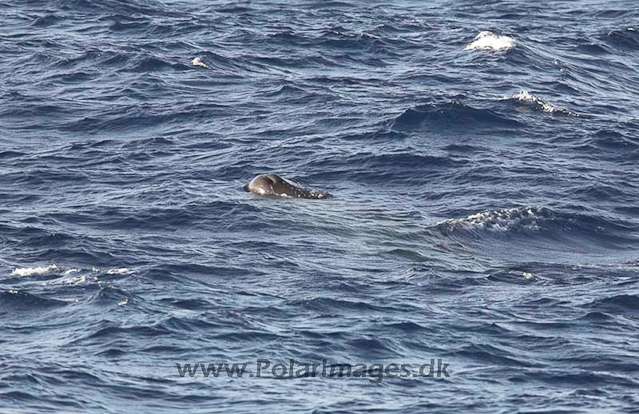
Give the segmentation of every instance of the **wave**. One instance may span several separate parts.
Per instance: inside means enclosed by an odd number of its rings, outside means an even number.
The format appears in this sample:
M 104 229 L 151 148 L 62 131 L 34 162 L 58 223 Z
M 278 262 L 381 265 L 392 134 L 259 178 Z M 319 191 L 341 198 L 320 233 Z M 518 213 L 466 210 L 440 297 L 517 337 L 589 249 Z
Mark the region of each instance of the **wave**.
M 505 99 L 511 99 L 518 103 L 524 104 L 536 110 L 542 111 L 547 113 L 577 116 L 577 114 L 566 109 L 562 108 L 558 108 L 536 96 L 531 94 L 525 90 L 521 90 L 519 93 L 515 94 L 510 98 Z
M 450 353 L 451 356 L 463 358 L 468 358 L 484 364 L 495 364 L 513 367 L 533 367 L 537 364 L 528 361 L 520 356 L 510 352 L 504 348 L 500 348 L 487 344 L 473 344 L 469 345 L 465 345 L 458 350 Z
M 39 276 L 59 273 L 63 270 L 55 264 L 47 266 L 36 267 L 30 268 L 17 268 L 12 271 L 12 276 L 28 277 L 33 276 Z
M 321 313 L 329 313 L 333 314 L 339 310 L 351 312 L 369 312 L 384 311 L 391 308 L 375 305 L 365 301 L 354 301 L 342 299 L 335 299 L 327 297 L 317 297 L 312 299 L 300 300 L 292 300 L 286 303 L 288 306 L 295 307 L 302 307 L 305 309 Z
M 639 295 L 623 294 L 612 296 L 597 300 L 587 305 L 590 308 L 599 309 L 603 309 L 609 312 L 616 313 L 614 314 L 631 312 L 633 313 L 639 312 Z
M 0 291 L 0 309 L 8 309 L 12 310 L 19 309 L 39 310 L 52 307 L 64 306 L 68 304 L 66 301 L 48 298 L 32 294 L 18 290 L 10 290 L 6 291 Z
M 7 150 L 3 151 L 0 151 L 0 159 L 13 159 L 22 157 L 26 155 L 26 153 L 22 152 Z
M 603 36 L 602 35 L 602 39 L 615 48 L 620 49 L 625 51 L 629 50 L 634 51 L 639 51 L 639 31 L 632 27 L 629 27 L 625 30 L 616 30 L 610 31 Z
M 628 151 L 639 149 L 639 139 L 636 138 L 629 134 L 625 134 L 611 129 L 602 129 L 590 134 L 588 142 L 593 146 L 602 149 L 612 151 L 617 151 L 624 156 L 628 155 Z
M 77 273 L 86 272 L 94 274 L 117 275 L 128 275 L 134 273 L 134 270 L 129 268 L 112 268 L 102 269 L 94 267 L 90 269 L 72 268 L 66 269 L 56 264 L 52 264 L 47 266 L 16 268 L 11 273 L 12 276 L 25 277 L 56 275 L 66 276 L 75 274 Z M 78 278 L 74 278 L 73 281 L 79 280 Z M 87 278 L 81 278 L 83 281 Z
M 518 127 L 522 125 L 520 122 L 498 113 L 490 109 L 478 109 L 464 104 L 457 101 L 446 103 L 421 105 L 408 109 L 398 116 L 388 121 L 388 125 L 391 129 L 399 131 L 408 130 L 430 125 L 440 128 L 444 127 L 452 129 L 466 130 L 470 127 L 480 127 L 484 126 L 491 127 L 499 126 L 508 127 Z
M 383 154 L 369 152 L 365 152 L 346 157 L 335 158 L 328 160 L 311 161 L 309 165 L 314 169 L 321 169 L 325 171 L 321 175 L 322 179 L 332 176 L 342 176 L 347 175 L 353 179 L 364 180 L 369 184 L 383 182 L 400 181 L 405 183 L 411 180 L 417 180 L 421 182 L 427 177 L 434 177 L 454 168 L 458 168 L 468 163 L 467 160 L 453 158 L 445 156 L 437 156 L 405 152 Z
M 75 0 L 60 2 L 64 5 L 58 6 L 62 10 L 66 10 L 92 12 L 118 13 L 124 15 L 141 15 L 145 16 L 152 15 L 161 15 L 165 17 L 174 16 L 178 16 L 178 14 L 167 7 L 162 2 L 155 0 L 137 0 L 134 2 L 119 0 Z M 54 0 L 54 3 L 59 2 Z
M 465 218 L 453 219 L 449 219 L 436 223 L 436 227 L 441 230 L 448 232 L 462 230 L 485 230 L 497 232 L 505 232 L 515 230 L 537 231 L 539 228 L 538 221 L 547 218 L 553 218 L 552 211 L 544 207 L 519 207 L 515 208 L 492 211 L 487 211 L 471 215 Z
M 106 272 L 106 274 L 111 275 L 126 275 L 134 273 L 132 272 L 134 271 L 128 268 L 115 268 L 113 269 L 108 269 Z
M 53 14 L 46 14 L 48 15 L 41 16 L 37 18 L 33 21 L 32 26 L 40 28 L 44 28 L 55 25 L 57 23 L 63 20 L 63 18 L 57 15 Z
M 515 47 L 516 43 L 515 39 L 507 36 L 502 36 L 496 35 L 492 32 L 488 31 L 482 31 L 475 37 L 473 42 L 466 46 L 463 50 L 487 50 L 506 51 Z
M 437 223 L 431 228 L 443 235 L 474 239 L 491 236 L 508 237 L 516 235 L 525 235 L 527 240 L 543 238 L 549 239 L 554 243 L 559 243 L 563 245 L 576 245 L 581 247 L 594 244 L 609 249 L 635 249 L 639 240 L 637 236 L 638 226 L 621 220 L 589 215 L 554 211 L 547 207 L 539 206 L 528 206 L 497 210 L 491 210 L 474 214 L 461 218 L 444 220 Z
M 387 43 L 378 36 L 368 33 L 355 33 L 340 26 L 321 31 L 318 38 L 312 39 L 314 44 L 319 45 L 326 49 L 363 51 L 376 52 L 381 51 Z M 344 58 L 353 59 L 353 56 L 346 56 Z
M 142 73 L 168 71 L 172 70 L 175 71 L 181 71 L 188 70 L 189 66 L 184 63 L 177 62 L 175 63 L 164 59 L 151 56 L 143 56 L 145 57 L 140 57 L 133 67 L 122 69 L 122 71 L 128 71 Z

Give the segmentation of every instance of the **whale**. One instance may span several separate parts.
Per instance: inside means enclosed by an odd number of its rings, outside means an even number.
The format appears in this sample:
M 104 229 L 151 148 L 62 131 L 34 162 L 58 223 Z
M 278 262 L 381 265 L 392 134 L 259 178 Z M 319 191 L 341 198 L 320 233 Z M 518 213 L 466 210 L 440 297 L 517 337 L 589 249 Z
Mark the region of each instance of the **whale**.
M 254 177 L 249 183 L 243 187 L 245 191 L 264 196 L 277 196 L 310 199 L 325 199 L 332 198 L 332 195 L 328 192 L 310 189 L 290 180 L 283 178 L 276 174 L 264 174 Z

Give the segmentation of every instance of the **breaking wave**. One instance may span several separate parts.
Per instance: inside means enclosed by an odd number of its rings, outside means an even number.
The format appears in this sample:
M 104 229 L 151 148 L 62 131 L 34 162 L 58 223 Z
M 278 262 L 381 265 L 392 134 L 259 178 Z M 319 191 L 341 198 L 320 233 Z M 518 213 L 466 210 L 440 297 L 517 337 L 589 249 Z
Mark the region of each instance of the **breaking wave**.
M 576 116 L 575 113 L 563 108 L 558 108 L 536 96 L 531 94 L 527 90 L 523 90 L 518 93 L 513 95 L 511 99 L 519 103 L 524 104 L 536 110 L 542 111 L 547 113 L 556 114 L 569 115 Z
M 471 215 L 463 218 L 455 219 L 448 219 L 436 223 L 436 227 L 443 231 L 450 232 L 460 230 L 484 230 L 496 232 L 505 232 L 514 230 L 539 231 L 539 221 L 545 219 L 550 219 L 554 217 L 554 213 L 550 209 L 543 207 L 520 207 L 493 211 L 487 211 Z
M 519 235 L 525 236 L 526 240 L 546 240 L 553 243 L 577 245 L 581 243 L 585 243 L 611 249 L 630 249 L 639 241 L 636 236 L 637 226 L 627 222 L 600 216 L 563 212 L 553 210 L 547 207 L 539 206 L 527 206 L 506 209 L 485 211 L 460 218 L 443 220 L 435 224 L 434 228 L 439 234 L 457 237 L 469 237 L 473 239 L 493 236 L 507 239 Z
M 11 274 L 12 276 L 25 277 L 43 276 L 52 275 L 60 275 L 65 276 L 83 272 L 96 274 L 117 275 L 128 275 L 133 273 L 133 270 L 128 268 L 113 268 L 105 269 L 95 268 L 88 269 L 70 268 L 65 270 L 64 268 L 56 264 L 53 264 L 46 266 L 15 268 Z
M 12 271 L 12 275 L 15 276 L 25 277 L 46 275 L 49 274 L 58 273 L 62 271 L 57 265 L 53 264 L 52 265 L 29 268 L 17 268 Z

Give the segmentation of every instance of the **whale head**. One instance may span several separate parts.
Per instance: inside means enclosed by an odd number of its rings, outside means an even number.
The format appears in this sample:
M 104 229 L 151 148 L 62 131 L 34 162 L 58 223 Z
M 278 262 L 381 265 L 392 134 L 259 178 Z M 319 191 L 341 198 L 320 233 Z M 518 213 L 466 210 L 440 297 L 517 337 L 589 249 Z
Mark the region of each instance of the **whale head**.
M 274 195 L 275 193 L 273 185 L 277 182 L 269 175 L 258 175 L 246 185 L 244 187 L 244 191 L 251 192 L 262 195 Z
M 299 184 L 281 177 L 276 174 L 266 174 L 257 176 L 242 188 L 246 191 L 265 196 L 279 196 L 300 198 L 313 199 L 317 199 L 332 198 L 331 194 L 321 191 L 317 191 L 311 190 Z

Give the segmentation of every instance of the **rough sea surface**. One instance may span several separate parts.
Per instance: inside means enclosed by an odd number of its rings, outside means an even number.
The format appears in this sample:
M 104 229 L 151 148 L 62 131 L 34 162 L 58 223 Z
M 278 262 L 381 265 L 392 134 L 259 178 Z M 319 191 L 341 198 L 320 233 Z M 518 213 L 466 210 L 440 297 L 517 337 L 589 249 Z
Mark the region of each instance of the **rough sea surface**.
M 517 413 L 639 412 L 639 4 L 635 1 L 586 0 L 531 2 L 509 0 L 393 1 L 0 0 L 0 411 L 4 413 L 284 413 Z M 450 376 L 307 378 L 241 378 L 178 375 L 183 364 L 244 363 L 254 372 L 258 358 L 276 363 L 410 364 L 413 368 L 440 358 Z M 241 190 L 255 175 L 270 172 L 334 194 L 330 201 L 260 197 Z

